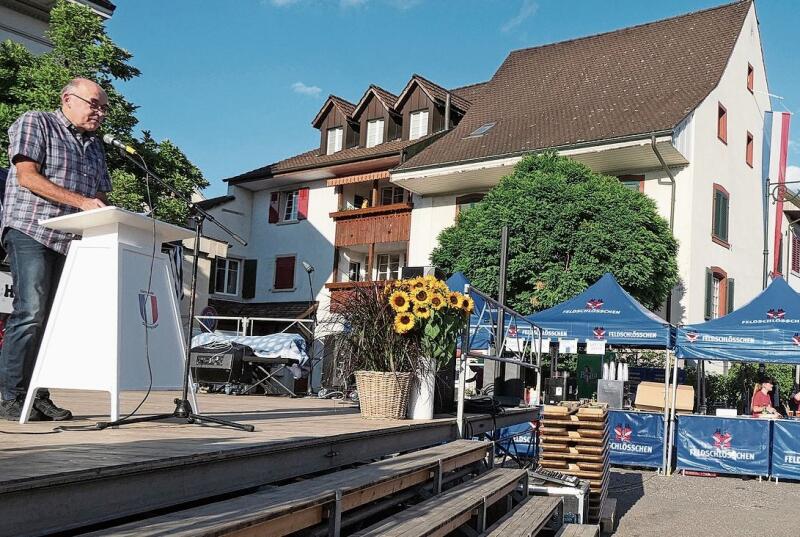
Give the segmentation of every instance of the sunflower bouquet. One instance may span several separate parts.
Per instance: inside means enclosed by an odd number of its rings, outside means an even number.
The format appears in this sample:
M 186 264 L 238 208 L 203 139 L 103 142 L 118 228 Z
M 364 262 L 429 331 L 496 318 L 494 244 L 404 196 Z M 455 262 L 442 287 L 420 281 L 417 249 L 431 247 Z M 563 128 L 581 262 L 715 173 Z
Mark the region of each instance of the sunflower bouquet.
M 437 368 L 443 367 L 454 355 L 459 335 L 466 320 L 474 308 L 474 301 L 468 296 L 450 290 L 444 282 L 432 276 L 426 276 L 396 281 L 385 287 L 384 293 L 388 298 L 388 302 L 394 313 L 394 331 L 398 334 L 417 340 L 421 351 L 425 356 L 434 360 Z

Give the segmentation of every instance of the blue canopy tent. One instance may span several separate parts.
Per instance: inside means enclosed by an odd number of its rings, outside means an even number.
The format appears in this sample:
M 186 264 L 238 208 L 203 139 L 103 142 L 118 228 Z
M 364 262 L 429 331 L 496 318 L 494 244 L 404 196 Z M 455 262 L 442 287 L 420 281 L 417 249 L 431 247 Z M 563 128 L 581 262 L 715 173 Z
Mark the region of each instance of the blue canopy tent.
M 496 308 L 487 305 L 485 300 L 471 288 L 469 295 L 474 300 L 474 309 L 470 317 L 469 346 L 470 350 L 487 350 L 494 343 L 498 312 Z M 505 332 L 510 335 L 516 332 L 520 337 L 533 338 L 533 333 L 529 322 L 526 318 L 506 316 L 504 320 Z M 455 272 L 446 282 L 450 290 L 463 293 L 464 289 L 470 282 L 462 272 Z
M 782 277 L 776 277 L 765 290 L 750 302 L 725 316 L 702 323 L 680 327 L 677 332 L 676 353 L 677 358 L 704 360 L 747 361 L 791 364 L 800 364 L 800 295 L 793 290 Z
M 527 319 L 541 327 L 544 338 L 576 339 L 580 341 L 593 340 L 605 340 L 608 345 L 625 346 L 639 348 L 655 348 L 667 350 L 672 346 L 673 327 L 666 321 L 648 310 L 622 288 L 611 273 L 605 273 L 600 279 L 581 293 L 555 306 L 528 316 Z M 668 430 L 669 418 L 668 399 L 668 383 L 665 381 L 664 430 Z M 662 466 L 666 472 L 667 464 L 667 442 L 662 440 Z M 669 380 L 669 359 L 665 363 L 665 378 Z
M 609 345 L 628 346 L 640 348 L 670 348 L 672 329 L 670 324 L 645 308 L 622 288 L 611 273 L 606 273 L 595 283 L 581 293 L 553 307 L 528 316 L 529 320 L 542 328 L 544 337 L 556 337 L 581 340 L 592 339 L 605 339 Z
M 782 277 L 776 277 L 765 290 L 748 303 L 727 315 L 701 323 L 678 328 L 675 351 L 677 357 L 683 359 L 800 364 L 800 294 L 796 293 Z M 708 464 L 703 461 L 697 462 L 688 447 L 701 447 L 703 437 L 699 435 L 695 422 L 687 419 L 687 423 L 680 426 L 679 435 L 678 463 L 690 468 L 695 464 Z M 745 467 L 744 463 L 731 464 L 724 465 L 721 471 L 731 473 L 753 473 L 758 476 L 765 472 L 763 468 L 757 471 Z M 769 434 L 764 433 L 760 443 L 756 442 L 751 451 L 757 454 L 764 453 L 764 445 L 769 445 Z M 763 422 L 733 419 L 729 421 L 754 427 L 760 424 L 765 429 Z M 755 434 L 737 434 L 741 438 L 749 441 Z M 768 457 L 759 457 L 763 461 L 768 461 Z M 738 449 L 746 449 L 741 445 Z

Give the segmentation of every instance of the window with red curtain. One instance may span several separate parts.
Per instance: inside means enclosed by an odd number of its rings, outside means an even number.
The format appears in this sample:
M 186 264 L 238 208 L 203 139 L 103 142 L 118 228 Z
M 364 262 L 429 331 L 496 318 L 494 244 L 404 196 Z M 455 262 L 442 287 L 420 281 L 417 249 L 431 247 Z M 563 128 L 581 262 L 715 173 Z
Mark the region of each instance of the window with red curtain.
M 746 164 L 752 168 L 753 166 L 753 135 L 749 132 L 747 132 L 746 143 Z
M 727 111 L 725 107 L 720 103 L 718 103 L 718 138 L 723 142 L 727 144 Z
M 275 263 L 275 276 L 273 289 L 277 290 L 294 289 L 295 256 L 283 256 L 281 257 L 277 257 Z
M 752 94 L 754 91 L 754 69 L 752 65 L 748 63 L 747 70 L 747 88 Z

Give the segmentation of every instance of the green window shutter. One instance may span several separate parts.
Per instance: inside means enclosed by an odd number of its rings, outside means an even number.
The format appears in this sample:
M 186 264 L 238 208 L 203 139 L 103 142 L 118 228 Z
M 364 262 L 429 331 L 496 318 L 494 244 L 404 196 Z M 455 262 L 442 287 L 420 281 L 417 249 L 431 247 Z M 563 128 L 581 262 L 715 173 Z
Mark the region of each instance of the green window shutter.
M 712 310 L 713 306 L 713 280 L 714 276 L 711 270 L 707 269 L 706 272 L 705 308 L 704 315 L 705 319 L 708 320 L 712 318 L 713 314 Z
M 242 291 L 242 298 L 246 299 L 255 297 L 256 285 L 257 264 L 257 260 L 253 259 L 244 260 L 244 267 Z
M 727 278 L 727 313 L 733 312 L 734 308 L 734 278 Z
M 210 259 L 211 265 L 210 263 L 209 286 L 209 294 L 213 294 L 215 290 L 216 268 L 216 256 Z
M 719 191 L 715 190 L 713 198 L 712 233 L 719 238 L 720 232 L 720 195 Z
M 722 201 L 721 206 L 722 207 L 721 214 L 721 233 L 720 237 L 727 242 L 728 238 L 728 228 L 729 200 L 727 196 L 721 194 Z

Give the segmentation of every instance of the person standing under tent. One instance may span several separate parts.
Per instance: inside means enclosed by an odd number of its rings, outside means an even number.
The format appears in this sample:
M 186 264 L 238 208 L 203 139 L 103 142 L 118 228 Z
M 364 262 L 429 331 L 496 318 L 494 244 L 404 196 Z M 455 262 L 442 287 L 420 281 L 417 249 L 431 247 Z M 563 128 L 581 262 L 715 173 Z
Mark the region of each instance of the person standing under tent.
M 771 397 L 769 394 L 773 388 L 774 382 L 771 377 L 766 377 L 756 384 L 751 403 L 751 410 L 753 418 L 765 414 L 778 415 L 777 411 L 772 405 Z

